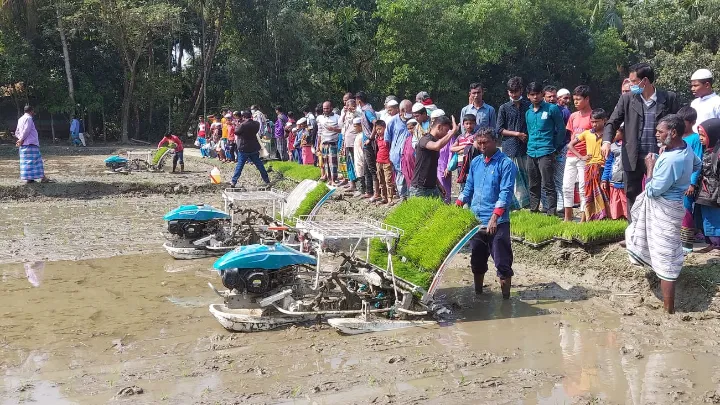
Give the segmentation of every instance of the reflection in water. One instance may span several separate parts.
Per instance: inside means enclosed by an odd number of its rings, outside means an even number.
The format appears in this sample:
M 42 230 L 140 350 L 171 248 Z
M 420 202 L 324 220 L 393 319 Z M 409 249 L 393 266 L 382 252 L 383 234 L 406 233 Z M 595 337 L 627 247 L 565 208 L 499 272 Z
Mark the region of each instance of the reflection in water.
M 43 261 L 36 261 L 32 262 L 28 262 L 24 263 L 25 270 L 28 281 L 35 287 L 39 287 L 44 276 L 45 262 Z

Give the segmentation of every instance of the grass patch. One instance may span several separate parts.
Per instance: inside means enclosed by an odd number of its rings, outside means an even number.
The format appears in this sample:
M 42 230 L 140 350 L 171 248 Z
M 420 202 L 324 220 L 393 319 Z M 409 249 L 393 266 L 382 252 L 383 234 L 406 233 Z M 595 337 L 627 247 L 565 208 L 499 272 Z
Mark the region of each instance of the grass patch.
M 393 260 L 393 265 L 396 275 L 412 283 L 424 288 L 428 288 L 436 271 L 447 255 L 462 237 L 479 222 L 471 211 L 444 204 L 441 200 L 434 198 L 410 198 L 393 209 L 383 222 L 404 230 L 405 234 L 400 239 Z M 371 243 L 370 262 L 382 268 L 387 268 L 387 250 L 383 243 L 373 239 Z
M 624 234 L 627 224 L 625 220 L 610 220 L 592 221 L 583 223 L 569 222 L 564 222 L 560 218 L 538 213 L 532 213 L 528 211 L 515 211 L 510 214 L 511 222 L 511 231 L 514 236 L 522 238 L 531 243 L 540 243 L 551 240 L 556 237 L 569 240 L 574 239 L 584 243 L 598 243 L 620 239 Z
M 330 190 L 326 184 L 319 181 L 314 189 L 307 193 L 306 197 L 302 200 L 294 214 L 295 217 L 301 217 L 299 216 L 309 215 L 310 213 L 317 204 Z M 290 226 L 295 226 L 295 221 L 291 218 L 287 218 L 286 221 Z
M 317 180 L 320 178 L 321 174 L 320 168 L 309 165 L 301 165 L 295 162 L 271 161 L 266 164 L 266 166 L 276 172 L 280 173 L 285 177 L 289 178 L 298 182 L 300 182 L 306 179 Z

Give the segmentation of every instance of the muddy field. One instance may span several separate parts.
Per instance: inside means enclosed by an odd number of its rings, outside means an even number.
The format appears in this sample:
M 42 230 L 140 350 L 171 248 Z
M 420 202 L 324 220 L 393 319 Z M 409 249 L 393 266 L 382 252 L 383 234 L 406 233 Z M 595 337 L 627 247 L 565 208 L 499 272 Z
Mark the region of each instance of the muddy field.
M 220 300 L 206 285 L 221 282 L 211 269 L 213 260 L 175 261 L 162 250 L 163 213 L 181 204 L 203 202 L 221 206 L 220 187 L 209 185 L 210 162 L 188 155 L 185 174 L 154 173 L 106 174 L 102 162 L 115 149 L 44 149 L 47 170 L 58 184 L 21 185 L 17 179 L 17 163 L 10 148 L 0 151 L 0 299 L 0 405 L 22 403 L 57 404 L 139 403 L 144 404 L 449 404 L 677 404 L 720 403 L 720 323 L 716 298 L 720 267 L 718 256 L 691 254 L 678 286 L 678 314 L 662 315 L 655 279 L 629 264 L 618 245 L 592 251 L 551 245 L 538 252 L 517 244 L 513 299 L 501 301 L 497 281 L 487 276 L 488 293 L 478 297 L 473 292 L 466 253 L 457 256 L 438 293 L 454 310 L 452 323 L 370 335 L 342 336 L 324 325 L 308 324 L 270 332 L 235 334 L 225 331 L 208 312 L 207 306 Z M 386 209 L 346 197 L 331 201 L 321 212 L 382 218 Z M 248 165 L 240 183 L 247 186 L 259 185 L 257 170 Z M 289 189 L 293 184 L 272 174 L 275 187 Z M 220 163 L 225 181 L 232 167 Z

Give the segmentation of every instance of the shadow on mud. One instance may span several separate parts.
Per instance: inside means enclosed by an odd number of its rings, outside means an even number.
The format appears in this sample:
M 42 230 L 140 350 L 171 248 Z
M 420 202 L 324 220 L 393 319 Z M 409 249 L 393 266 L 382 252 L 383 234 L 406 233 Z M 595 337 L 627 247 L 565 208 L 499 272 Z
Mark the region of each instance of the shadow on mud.
M 436 295 L 436 299 L 451 308 L 454 313 L 445 321 L 449 322 L 460 321 L 466 322 L 488 320 L 518 318 L 547 315 L 551 313 L 545 306 L 566 302 L 573 302 L 585 300 L 593 296 L 607 293 L 602 291 L 594 291 L 578 286 L 564 288 L 555 282 L 534 284 L 530 286 L 519 286 L 519 291 L 513 290 L 511 300 L 503 300 L 498 291 L 486 292 L 480 295 L 475 294 L 473 287 L 453 287 L 440 289 Z

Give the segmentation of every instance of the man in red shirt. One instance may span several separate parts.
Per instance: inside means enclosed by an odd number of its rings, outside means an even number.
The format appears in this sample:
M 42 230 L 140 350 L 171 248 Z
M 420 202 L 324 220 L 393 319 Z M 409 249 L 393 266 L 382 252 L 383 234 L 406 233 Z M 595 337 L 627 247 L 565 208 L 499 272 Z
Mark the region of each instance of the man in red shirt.
M 183 153 L 184 147 L 182 142 L 178 136 L 168 133 L 167 132 L 161 140 L 158 145 L 158 149 L 162 147 L 162 146 L 171 142 L 175 144 L 175 153 L 173 159 L 173 167 L 172 172 L 175 172 L 177 164 L 180 163 L 180 173 L 184 172 L 184 168 Z

